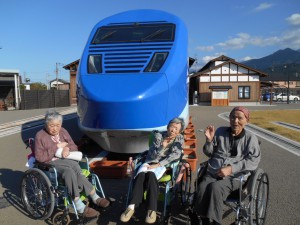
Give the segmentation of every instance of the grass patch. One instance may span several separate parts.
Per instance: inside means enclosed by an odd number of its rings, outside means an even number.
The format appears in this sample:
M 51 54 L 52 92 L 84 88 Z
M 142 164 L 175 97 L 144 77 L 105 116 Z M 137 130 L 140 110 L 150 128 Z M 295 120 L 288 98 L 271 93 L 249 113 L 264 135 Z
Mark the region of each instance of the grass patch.
M 263 111 L 251 111 L 250 116 L 250 123 L 260 127 L 281 135 L 295 141 L 300 142 L 300 132 L 278 125 L 271 123 L 277 121 L 284 122 L 300 126 L 300 110 L 265 110 Z

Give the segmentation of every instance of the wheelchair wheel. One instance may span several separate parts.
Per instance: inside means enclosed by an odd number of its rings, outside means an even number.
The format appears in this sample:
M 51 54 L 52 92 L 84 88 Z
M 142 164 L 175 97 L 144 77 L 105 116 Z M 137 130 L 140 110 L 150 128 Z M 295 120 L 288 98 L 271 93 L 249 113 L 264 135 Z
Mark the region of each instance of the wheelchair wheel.
M 69 224 L 71 220 L 70 221 L 70 216 L 65 212 L 59 212 L 55 214 L 52 220 L 52 224 L 55 225 L 67 225 Z
M 191 168 L 189 167 L 187 167 L 185 171 L 185 173 L 180 183 L 180 188 L 181 200 L 181 204 L 185 206 L 186 205 L 190 203 L 191 185 Z
M 208 165 L 208 161 L 204 161 L 206 162 L 201 163 L 199 169 L 198 167 L 197 176 L 195 182 L 195 190 L 198 190 L 198 187 L 200 183 L 203 179 L 203 178 L 206 173 Z
M 35 219 L 39 219 L 44 220 L 50 217 L 53 211 L 54 207 L 54 195 L 51 190 L 51 185 L 50 181 L 46 175 L 39 169 L 33 168 L 34 169 L 27 170 L 21 181 L 21 198 L 24 206 L 27 212 Z
M 266 212 L 268 204 L 269 194 L 269 182 L 268 175 L 265 173 L 260 169 L 258 169 L 254 176 L 253 180 L 253 184 L 251 190 L 252 199 L 250 205 L 250 225 L 262 225 L 265 223 L 266 217 Z
M 166 216 L 159 221 L 159 224 L 162 225 L 166 225 L 170 224 L 171 218 L 171 216 L 169 215 L 167 216 Z

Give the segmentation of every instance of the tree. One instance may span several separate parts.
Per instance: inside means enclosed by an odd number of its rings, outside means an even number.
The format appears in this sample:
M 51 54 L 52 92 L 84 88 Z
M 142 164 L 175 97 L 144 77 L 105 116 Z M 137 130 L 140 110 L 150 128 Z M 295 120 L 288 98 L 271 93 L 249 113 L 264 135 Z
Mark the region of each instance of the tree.
M 24 84 L 20 84 L 19 88 L 20 86 L 20 90 L 25 90 L 26 88 Z
M 31 83 L 30 88 L 32 90 L 47 90 L 47 85 L 40 82 L 35 82 L 37 83 Z

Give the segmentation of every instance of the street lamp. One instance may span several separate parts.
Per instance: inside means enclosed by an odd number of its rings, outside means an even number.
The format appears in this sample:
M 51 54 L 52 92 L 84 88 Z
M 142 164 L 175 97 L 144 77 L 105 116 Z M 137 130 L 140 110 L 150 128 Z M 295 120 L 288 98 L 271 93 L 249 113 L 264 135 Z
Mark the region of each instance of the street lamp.
M 288 77 L 287 76 L 288 81 L 286 82 L 288 82 L 287 93 L 287 104 L 289 104 L 289 88 L 290 90 L 289 86 L 290 82 L 289 75 L 289 73 L 287 73 Z M 285 65 L 284 64 L 285 73 L 286 71 L 287 66 Z

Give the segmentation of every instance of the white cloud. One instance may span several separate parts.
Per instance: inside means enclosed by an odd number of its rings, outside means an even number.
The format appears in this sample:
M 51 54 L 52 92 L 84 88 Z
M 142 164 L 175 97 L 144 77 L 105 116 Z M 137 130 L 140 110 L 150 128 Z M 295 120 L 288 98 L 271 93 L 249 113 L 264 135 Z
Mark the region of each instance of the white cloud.
M 211 60 L 216 58 L 222 55 L 226 55 L 226 53 L 224 52 L 220 52 L 218 53 L 214 53 L 213 55 L 207 56 L 202 57 L 199 61 L 198 59 L 199 63 L 201 63 L 205 64 Z
M 224 48 L 227 49 L 239 49 L 244 48 L 248 41 L 249 41 L 250 35 L 246 33 L 240 33 L 236 35 L 239 37 L 232 38 L 224 42 L 219 43 L 216 45 Z
M 247 56 L 243 58 L 239 61 L 247 61 L 255 58 L 253 58 L 253 57 Z
M 214 50 L 214 47 L 212 46 L 200 46 L 196 47 L 196 49 L 202 51 L 209 52 Z
M 224 42 L 218 43 L 217 46 L 219 46 L 225 49 L 241 49 L 249 45 L 258 46 L 267 46 L 276 44 L 281 41 L 279 39 L 277 36 L 265 38 L 259 37 L 250 37 L 252 36 L 246 33 L 240 33 L 236 35 L 238 36 L 233 38 L 232 38 Z
M 260 11 L 265 10 L 272 7 L 273 5 L 274 4 L 266 3 L 262 3 L 257 7 L 256 6 L 255 11 Z
M 298 26 L 296 25 L 300 25 L 300 14 L 294 14 L 289 17 L 285 19 L 290 23 L 290 24 Z
M 250 34 L 241 32 L 232 37 L 230 37 L 226 40 L 222 42 L 209 46 L 201 46 L 197 47 L 197 50 L 206 51 L 224 50 L 228 50 L 232 49 L 239 50 L 249 46 L 256 46 L 260 47 L 273 46 L 278 46 L 278 48 L 285 48 L 300 49 L 300 14 L 293 14 L 286 19 L 291 26 L 286 30 L 279 34 L 275 36 L 264 37 L 258 36 L 251 36 Z M 199 62 L 206 63 L 212 59 L 217 57 L 221 55 L 227 55 L 223 53 L 216 53 L 209 56 L 204 56 L 203 58 L 198 60 Z M 254 59 L 248 56 L 242 59 L 243 61 L 252 59 Z
M 300 26 L 299 28 L 300 22 L 300 14 L 293 14 L 289 17 L 285 19 L 289 22 L 288 23 L 292 25 L 287 31 L 283 32 L 280 38 L 280 43 L 283 47 L 287 47 L 295 49 L 299 49 L 300 47 Z
M 202 57 L 201 61 L 204 63 L 206 63 L 215 58 L 217 57 L 214 56 L 206 56 Z
M 281 40 L 281 44 L 285 47 L 289 47 L 295 49 L 299 49 L 300 47 L 300 28 L 296 29 L 294 29 L 286 32 L 282 35 Z

